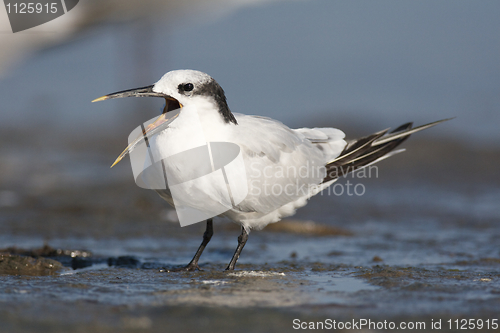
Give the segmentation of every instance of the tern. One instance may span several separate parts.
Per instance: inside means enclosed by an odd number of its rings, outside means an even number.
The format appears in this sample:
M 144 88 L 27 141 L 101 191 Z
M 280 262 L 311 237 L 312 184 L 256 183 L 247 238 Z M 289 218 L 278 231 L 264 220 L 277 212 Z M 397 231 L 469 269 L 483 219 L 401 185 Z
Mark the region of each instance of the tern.
M 413 133 L 429 128 L 449 119 L 441 120 L 413 128 L 411 122 L 401 125 L 391 132 L 384 130 L 355 140 L 345 140 L 345 133 L 336 128 L 309 128 L 291 129 L 279 121 L 264 117 L 233 113 L 229 108 L 223 88 L 208 74 L 193 70 L 175 70 L 167 73 L 154 85 L 117 92 L 97 98 L 92 102 L 125 97 L 159 97 L 165 99 L 165 106 L 160 118 L 142 130 L 149 135 L 149 144 L 155 151 L 167 156 L 190 149 L 197 144 L 200 137 L 207 142 L 229 142 L 238 145 L 246 172 L 237 179 L 236 186 L 248 189 L 248 194 L 236 204 L 232 202 L 228 204 L 227 210 L 219 215 L 228 218 L 241 226 L 242 231 L 238 238 L 238 245 L 226 270 L 233 270 L 252 229 L 258 230 L 285 217 L 293 215 L 297 209 L 305 205 L 308 199 L 331 185 L 340 177 L 348 173 L 355 172 L 404 150 L 394 150 Z M 199 269 L 198 261 L 213 234 L 213 219 L 208 217 L 202 243 L 190 263 L 179 269 L 190 271 Z M 185 204 L 203 208 L 205 201 L 195 199 L 197 193 L 207 192 L 207 182 L 194 182 L 184 194 L 193 201 Z M 162 166 L 174 177 L 183 175 L 185 168 L 166 163 Z M 174 205 L 171 191 L 168 187 L 164 189 L 155 190 L 169 205 Z M 135 148 L 137 140 L 130 144 L 116 160 L 112 167 Z M 306 177 L 295 171 L 305 166 L 309 172 Z

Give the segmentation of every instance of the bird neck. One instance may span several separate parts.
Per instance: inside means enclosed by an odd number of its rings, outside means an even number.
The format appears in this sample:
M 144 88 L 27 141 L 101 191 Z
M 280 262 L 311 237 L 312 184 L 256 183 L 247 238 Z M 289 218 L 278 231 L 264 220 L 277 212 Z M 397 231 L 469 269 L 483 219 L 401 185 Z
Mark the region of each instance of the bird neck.
M 224 95 L 217 95 L 213 98 L 201 98 L 194 100 L 187 106 L 185 106 L 181 112 L 196 112 L 202 121 L 208 123 L 220 123 L 220 125 L 226 125 L 228 126 L 237 125 L 237 121 L 235 117 L 229 108 L 225 99 Z
M 215 98 L 215 102 L 219 112 L 225 123 L 237 125 L 238 124 L 236 119 L 233 114 L 230 110 L 228 106 L 226 98 L 224 94 L 220 95 L 216 95 Z

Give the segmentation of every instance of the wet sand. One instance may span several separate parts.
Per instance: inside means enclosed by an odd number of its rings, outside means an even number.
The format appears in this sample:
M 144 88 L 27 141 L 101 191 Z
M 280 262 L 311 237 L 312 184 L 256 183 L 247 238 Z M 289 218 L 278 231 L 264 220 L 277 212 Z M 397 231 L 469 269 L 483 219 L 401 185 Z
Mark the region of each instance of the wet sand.
M 450 331 L 446 321 L 467 318 L 500 319 L 500 210 L 500 178 L 496 170 L 500 157 L 498 150 L 470 148 L 449 142 L 439 143 L 411 138 L 405 145 L 407 152 L 380 163 L 377 178 L 348 180 L 365 185 L 365 195 L 319 195 L 290 219 L 263 230 L 252 232 L 234 273 L 223 272 L 237 244 L 238 227 L 228 222 L 216 221 L 214 235 L 200 262 L 203 272 L 168 272 L 173 268 L 188 262 L 199 244 L 204 230 L 203 223 L 181 228 L 171 211 L 155 193 L 135 187 L 127 162 L 109 170 L 109 165 L 122 145 L 91 143 L 92 151 L 77 143 L 56 142 L 50 148 L 27 146 L 20 138 L 17 145 L 2 146 L 0 213 L 0 248 L 4 254 L 0 258 L 0 321 L 3 332 L 181 332 L 270 332 L 294 330 L 294 320 L 318 322 L 329 318 L 338 321 L 366 320 L 400 322 L 421 321 L 429 331 L 432 323 L 442 319 L 442 331 Z

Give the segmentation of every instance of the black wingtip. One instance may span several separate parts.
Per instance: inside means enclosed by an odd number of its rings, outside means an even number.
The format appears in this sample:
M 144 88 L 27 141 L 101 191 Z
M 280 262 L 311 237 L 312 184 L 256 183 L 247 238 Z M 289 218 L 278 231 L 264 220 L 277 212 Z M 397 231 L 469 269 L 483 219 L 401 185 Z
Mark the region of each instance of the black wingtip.
M 392 151 L 403 142 L 412 134 L 434 126 L 440 123 L 454 119 L 455 118 L 448 118 L 412 128 L 413 122 L 408 122 L 398 127 L 388 134 L 386 130 L 359 139 L 346 146 L 343 152 L 337 158 L 326 165 L 327 171 L 327 176 L 323 179 L 323 183 L 337 178 L 341 175 L 345 175 L 365 166 L 376 162 Z

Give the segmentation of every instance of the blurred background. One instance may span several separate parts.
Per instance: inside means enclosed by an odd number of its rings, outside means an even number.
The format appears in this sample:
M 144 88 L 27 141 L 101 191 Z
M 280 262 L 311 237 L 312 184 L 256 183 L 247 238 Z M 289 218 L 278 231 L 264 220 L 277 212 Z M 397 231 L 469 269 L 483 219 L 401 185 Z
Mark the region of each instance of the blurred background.
M 161 106 L 151 107 L 146 100 L 129 100 L 90 104 L 95 97 L 118 90 L 153 84 L 168 70 L 187 68 L 208 72 L 224 87 L 233 112 L 264 115 L 278 119 L 293 127 L 321 124 L 364 127 L 371 130 L 393 126 L 411 119 L 419 123 L 456 116 L 454 123 L 441 128 L 432 134 L 471 144 L 495 144 L 500 138 L 498 127 L 500 120 L 500 22 L 498 18 L 500 6 L 497 1 L 332 1 L 310 0 L 282 1 L 110 1 L 83 0 L 72 11 L 60 18 L 34 29 L 14 34 L 10 33 L 6 14 L 2 8 L 0 75 L 1 130 L 38 128 L 56 135 L 66 130 L 75 135 L 101 135 L 122 133 L 141 120 L 152 118 Z
M 411 138 L 408 143 L 409 152 L 381 164 L 387 169 L 374 184 L 391 190 L 367 192 L 366 203 L 381 201 L 388 203 L 403 196 L 393 194 L 392 187 L 411 184 L 405 194 L 410 203 L 422 193 L 422 208 L 454 193 L 456 197 L 447 201 L 451 212 L 463 214 L 461 209 L 497 219 L 496 203 L 499 198 L 497 165 L 500 134 L 500 2 L 493 1 L 398 1 L 380 0 L 328 1 L 324 0 L 262 1 L 162 1 L 82 0 L 74 9 L 57 19 L 35 28 L 12 35 L 5 10 L 0 10 L 0 140 L 0 203 L 3 235 L 9 240 L 12 234 L 34 234 L 39 239 L 50 239 L 65 230 L 72 236 L 79 233 L 90 236 L 115 235 L 129 225 L 132 230 L 146 230 L 144 219 L 162 228 L 164 221 L 176 218 L 155 194 L 135 187 L 129 163 L 122 162 L 110 171 L 109 166 L 126 145 L 129 132 L 139 124 L 160 114 L 163 101 L 156 99 L 124 99 L 92 104 L 94 98 L 116 91 L 153 84 L 166 72 L 176 69 L 197 69 L 211 74 L 225 88 L 231 111 L 273 117 L 292 127 L 331 126 L 341 128 L 352 138 L 411 121 L 417 125 L 451 117 L 456 119 Z M 298 217 L 343 225 L 341 204 L 332 206 L 337 211 L 300 210 Z M 313 205 L 322 206 L 323 199 L 313 199 Z
M 36 236 L 40 241 L 62 236 L 115 236 L 125 229 L 128 236 L 138 231 L 148 233 L 152 222 L 161 233 L 167 220 L 175 220 L 175 215 L 154 193 L 136 188 L 128 161 L 108 168 L 127 143 L 128 135 L 137 125 L 158 115 L 164 102 L 159 99 L 124 99 L 91 104 L 94 98 L 116 91 L 153 84 L 166 72 L 176 69 L 196 69 L 209 73 L 224 87 L 231 111 L 273 117 L 292 127 L 332 126 L 345 130 L 349 139 L 414 120 L 416 125 L 456 116 L 452 121 L 412 137 L 406 145 L 410 151 L 382 163 L 381 173 L 363 198 L 334 198 L 320 198 L 299 212 L 298 217 L 346 226 L 352 205 L 395 202 L 407 197 L 406 203 L 422 202 L 421 210 L 443 199 L 453 214 L 470 214 L 499 218 L 496 203 L 500 197 L 497 171 L 500 113 L 500 4 L 496 1 L 398 1 L 380 0 L 328 1 L 324 0 L 262 1 L 163 1 L 81 0 L 74 9 L 59 18 L 35 28 L 12 34 L 5 10 L 0 10 L 0 140 L 0 202 L 3 236 L 10 241 L 13 234 Z M 394 187 L 400 188 L 407 184 L 401 194 L 394 194 Z
M 238 265 L 257 270 L 292 270 L 286 273 L 301 293 L 293 304 L 304 304 L 294 310 L 309 315 L 316 304 L 335 304 L 321 309 L 336 315 L 343 307 L 347 319 L 371 314 L 383 319 L 387 315 L 434 315 L 437 310 L 467 317 L 475 311 L 498 313 L 500 246 L 500 179 L 498 169 L 500 162 L 500 2 L 495 0 L 285 0 L 199 0 L 177 1 L 153 0 L 80 0 L 75 8 L 59 18 L 35 28 L 13 34 L 4 7 L 0 8 L 0 247 L 33 248 L 47 243 L 54 247 L 91 250 L 98 263 L 113 256 L 132 255 L 136 263 L 152 268 L 188 263 L 199 243 L 204 227 L 202 223 L 180 229 L 174 212 L 153 192 L 136 187 L 127 158 L 112 169 L 108 168 L 128 143 L 128 134 L 139 124 L 161 114 L 162 99 L 120 99 L 97 103 L 90 101 L 107 93 L 154 84 L 168 70 L 197 69 L 212 75 L 225 89 L 231 111 L 273 117 L 291 127 L 336 127 L 345 131 L 349 139 L 412 121 L 417 125 L 452 117 L 456 119 L 412 136 L 403 146 L 409 150 L 380 163 L 376 178 L 349 180 L 366 186 L 363 196 L 316 196 L 293 217 L 297 223 L 281 222 L 251 235 Z M 20 280 L 14 277 L 2 281 L 11 285 L 0 292 L 10 314 L 2 318 L 11 323 L 37 317 L 45 322 L 47 313 L 62 321 L 103 319 L 120 313 L 100 305 L 179 304 L 162 289 L 193 288 L 190 277 L 156 274 L 158 270 L 110 270 L 90 274 L 32 280 L 18 292 Z M 369 285 L 349 275 L 348 284 L 373 291 L 350 295 L 330 289 L 332 273 L 310 272 L 317 263 L 342 266 L 343 274 L 360 273 L 363 267 L 416 267 L 412 273 L 418 281 L 408 290 L 404 281 L 390 284 L 384 275 Z M 233 253 L 239 231 L 228 224 L 216 222 L 214 237 L 200 261 L 210 269 L 220 270 Z M 80 299 L 91 300 L 78 311 L 90 311 L 95 317 L 60 316 L 61 300 L 68 302 Z M 128 276 L 127 295 L 112 285 L 115 278 L 106 275 Z M 322 227 L 311 233 L 293 229 L 307 220 Z M 477 274 L 494 281 L 486 287 L 478 285 Z M 164 313 L 146 310 L 153 319 L 162 320 Z M 215 320 L 224 324 L 228 316 L 223 309 Z M 212 292 L 224 300 L 229 294 L 217 289 Z M 455 274 L 473 274 L 456 283 Z M 268 310 L 256 310 L 259 323 Z M 250 287 L 245 283 L 234 290 L 245 292 Z M 271 315 L 261 327 L 277 322 Z M 330 294 L 315 287 L 319 280 Z M 294 271 L 296 262 L 306 273 Z M 395 281 L 403 281 L 398 270 Z M 190 318 L 198 319 L 196 308 Z M 134 285 L 137 280 L 151 285 Z M 34 303 L 31 291 L 39 296 Z M 246 319 L 246 310 L 237 316 Z M 55 301 L 45 307 L 47 298 Z

